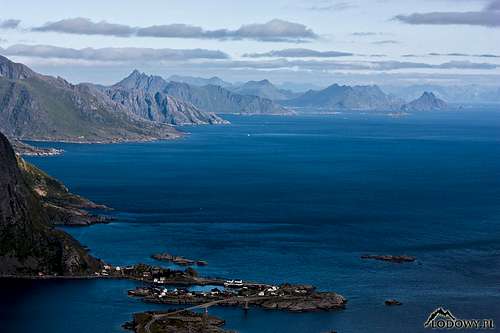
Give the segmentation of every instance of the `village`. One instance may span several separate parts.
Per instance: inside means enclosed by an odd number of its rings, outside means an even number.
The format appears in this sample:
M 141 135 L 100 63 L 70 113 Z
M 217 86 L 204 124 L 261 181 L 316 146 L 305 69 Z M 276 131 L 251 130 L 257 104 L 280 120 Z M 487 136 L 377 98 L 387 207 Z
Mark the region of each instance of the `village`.
M 244 282 L 240 280 L 229 280 L 224 282 L 223 286 L 217 285 L 205 285 L 211 287 L 204 290 L 196 290 L 186 287 L 177 287 L 169 288 L 165 286 L 166 281 L 161 278 L 149 286 L 139 287 L 128 292 L 130 296 L 142 298 L 144 302 L 161 304 L 180 305 L 200 305 L 205 308 L 216 305 L 241 307 L 248 310 L 250 306 L 256 306 L 267 309 L 285 310 L 295 312 L 308 312 L 313 311 L 343 309 L 347 301 L 342 296 L 332 292 L 317 292 L 314 286 L 284 284 L 279 286 Z

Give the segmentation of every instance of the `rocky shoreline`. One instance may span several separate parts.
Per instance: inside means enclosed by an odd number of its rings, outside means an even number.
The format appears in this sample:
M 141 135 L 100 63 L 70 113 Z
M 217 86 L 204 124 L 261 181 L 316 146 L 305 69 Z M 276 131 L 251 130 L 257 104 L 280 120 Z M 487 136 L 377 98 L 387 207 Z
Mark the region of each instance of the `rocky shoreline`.
M 34 193 L 38 196 L 50 220 L 54 225 L 77 226 L 86 226 L 96 224 L 109 223 L 113 218 L 108 216 L 93 213 L 97 211 L 111 211 L 109 207 L 97 204 L 87 199 L 72 193 L 61 183 L 33 165 L 18 156 L 17 161 L 26 182 L 32 189 Z
M 164 313 L 160 312 L 152 312 L 138 313 L 133 315 L 133 320 L 123 325 L 123 329 L 131 330 L 138 333 L 163 332 L 190 333 L 235 333 L 232 331 L 227 331 L 220 328 L 226 324 L 224 320 L 214 316 L 210 316 L 205 314 L 201 314 L 190 311 L 173 311 Z
M 55 156 L 63 154 L 65 150 L 53 148 L 43 148 L 35 147 L 20 141 L 16 140 L 11 140 L 11 143 L 16 153 L 21 156 L 31 156 L 44 157 Z

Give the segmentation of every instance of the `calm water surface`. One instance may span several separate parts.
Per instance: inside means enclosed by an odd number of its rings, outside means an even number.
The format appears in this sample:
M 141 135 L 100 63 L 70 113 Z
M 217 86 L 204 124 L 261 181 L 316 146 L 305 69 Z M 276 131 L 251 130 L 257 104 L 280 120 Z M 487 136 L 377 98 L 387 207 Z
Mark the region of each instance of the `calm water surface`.
M 227 319 L 226 327 L 244 333 L 291 332 L 424 332 L 423 323 L 430 312 L 441 305 L 463 318 L 494 318 L 500 324 L 500 112 L 478 110 L 460 113 L 417 115 L 401 118 L 359 115 L 276 117 L 230 117 L 231 126 L 185 127 L 191 134 L 180 141 L 109 145 L 84 145 L 56 144 L 67 151 L 60 157 L 28 159 L 64 182 L 75 192 L 112 207 L 117 221 L 111 224 L 66 230 L 91 249 L 94 255 L 120 266 L 140 262 L 154 263 L 149 257 L 152 253 L 163 251 L 209 261 L 209 266 L 200 269 L 203 274 L 278 283 L 284 282 L 311 283 L 321 289 L 338 291 L 349 299 L 348 308 L 340 312 L 304 314 L 292 314 L 254 309 L 246 315 L 239 309 L 211 309 L 212 313 Z M 136 285 L 127 281 L 83 281 L 3 282 L 1 287 L 0 318 L 3 332 L 122 332 L 120 326 L 134 312 L 167 307 L 147 305 L 127 297 L 126 291 Z M 359 260 L 360 255 L 368 253 L 415 255 L 419 262 L 401 265 Z M 387 298 L 396 298 L 405 305 L 390 309 L 382 304 Z

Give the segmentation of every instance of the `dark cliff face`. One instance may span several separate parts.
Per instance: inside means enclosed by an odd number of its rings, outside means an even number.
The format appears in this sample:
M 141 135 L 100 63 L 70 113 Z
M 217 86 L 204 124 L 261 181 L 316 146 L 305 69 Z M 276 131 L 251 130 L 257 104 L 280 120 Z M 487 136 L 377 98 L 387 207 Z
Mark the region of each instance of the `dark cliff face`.
M 0 133 L 0 275 L 21 275 L 26 276 L 42 274 L 47 275 L 80 275 L 91 274 L 100 268 L 102 263 L 89 255 L 72 237 L 61 231 L 55 230 L 51 225 L 47 214 L 40 202 L 39 198 L 28 185 L 18 165 L 15 154 L 10 144 L 4 135 Z

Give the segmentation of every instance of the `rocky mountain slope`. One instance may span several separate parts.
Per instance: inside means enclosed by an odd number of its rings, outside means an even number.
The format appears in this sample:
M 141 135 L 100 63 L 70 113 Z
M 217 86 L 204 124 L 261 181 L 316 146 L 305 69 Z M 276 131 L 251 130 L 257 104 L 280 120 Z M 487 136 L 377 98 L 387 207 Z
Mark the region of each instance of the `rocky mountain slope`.
M 328 110 L 379 110 L 383 111 L 392 110 L 396 110 L 400 108 L 403 102 L 393 97 L 386 94 L 377 86 L 342 86 L 335 84 L 319 91 L 311 90 L 296 98 L 281 103 L 295 107 L 312 108 L 318 108 Z
M 449 107 L 446 102 L 438 98 L 431 92 L 423 92 L 422 96 L 402 106 L 402 111 L 438 111 L 445 110 Z
M 203 124 L 223 124 L 228 122 L 211 112 L 205 112 L 200 110 L 190 103 L 171 96 L 163 91 L 168 82 L 157 76 L 148 76 L 135 70 L 128 77 L 116 84 L 110 87 L 104 88 L 103 91 L 113 101 L 118 103 L 132 112 L 141 118 L 151 121 L 176 125 Z
M 197 86 L 179 82 L 167 81 L 158 76 L 149 76 L 144 73 L 134 71 L 125 79 L 111 87 L 105 89 L 105 93 L 109 95 L 113 100 L 126 104 L 132 104 L 126 101 L 131 99 L 126 97 L 127 93 L 132 93 L 132 102 L 137 106 L 131 107 L 138 115 L 155 118 L 162 109 L 162 106 L 176 104 L 187 112 L 183 114 L 190 114 L 189 118 L 195 115 L 206 117 L 201 120 L 208 123 L 221 123 L 225 122 L 214 114 L 290 114 L 290 111 L 268 99 L 264 99 L 257 96 L 251 96 L 236 94 L 220 86 L 214 85 Z
M 109 210 L 106 206 L 96 204 L 87 199 L 72 193 L 60 182 L 33 165 L 18 157 L 18 165 L 21 170 L 26 183 L 37 195 L 42 205 L 50 220 L 51 224 L 58 225 L 81 226 L 108 222 L 108 218 L 90 213 L 88 210 Z
M 15 275 L 27 276 L 42 275 L 64 275 L 75 276 L 91 274 L 102 268 L 102 262 L 92 257 L 69 235 L 53 228 L 48 215 L 42 204 L 38 195 L 31 188 L 18 165 L 17 157 L 6 137 L 0 133 L 0 275 L 6 276 Z
M 298 97 L 299 94 L 294 93 L 290 91 L 278 88 L 274 85 L 268 80 L 263 80 L 259 81 L 249 81 L 238 87 L 232 90 L 233 92 L 244 95 L 250 95 L 257 96 L 275 101 L 285 100 L 293 98 Z
M 100 142 L 139 141 L 174 138 L 181 135 L 173 127 L 141 119 L 122 106 L 114 102 L 95 89 L 91 89 L 88 85 L 72 85 L 63 79 L 46 76 L 36 73 L 24 65 L 15 63 L 4 57 L 0 56 L 0 130 L 7 136 L 20 139 L 83 142 Z

